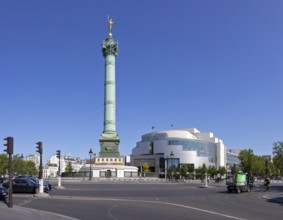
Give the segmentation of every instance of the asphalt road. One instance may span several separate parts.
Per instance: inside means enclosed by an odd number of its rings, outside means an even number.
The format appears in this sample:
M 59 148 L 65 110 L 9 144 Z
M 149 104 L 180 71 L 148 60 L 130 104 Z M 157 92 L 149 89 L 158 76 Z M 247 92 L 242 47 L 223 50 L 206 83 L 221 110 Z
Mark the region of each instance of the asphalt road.
M 226 219 L 253 219 L 262 220 L 281 219 L 283 214 L 283 193 L 283 184 L 274 185 L 271 192 L 263 192 L 261 188 L 256 188 L 254 192 L 237 194 L 238 193 L 228 193 L 224 184 L 215 184 L 211 185 L 207 188 L 201 188 L 199 184 L 188 183 L 184 184 L 158 183 L 151 184 L 105 183 L 63 183 L 65 190 L 53 190 L 48 198 L 33 197 L 32 195 L 24 194 L 14 194 L 13 199 L 15 205 L 51 212 L 79 219 L 118 220 L 149 220 L 196 219 L 194 220 L 203 219 L 217 220 Z

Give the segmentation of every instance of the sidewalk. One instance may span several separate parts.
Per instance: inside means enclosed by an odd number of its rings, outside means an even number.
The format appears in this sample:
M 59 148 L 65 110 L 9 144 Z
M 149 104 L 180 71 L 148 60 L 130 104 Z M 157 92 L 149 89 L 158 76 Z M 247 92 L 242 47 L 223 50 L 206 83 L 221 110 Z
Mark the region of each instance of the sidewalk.
M 0 201 L 0 210 L 1 220 L 9 220 L 13 219 L 18 220 L 16 219 L 27 220 L 33 219 L 42 220 L 77 220 L 77 219 L 62 215 L 33 209 L 21 207 L 19 206 L 13 206 L 13 208 L 9 208 L 3 201 Z

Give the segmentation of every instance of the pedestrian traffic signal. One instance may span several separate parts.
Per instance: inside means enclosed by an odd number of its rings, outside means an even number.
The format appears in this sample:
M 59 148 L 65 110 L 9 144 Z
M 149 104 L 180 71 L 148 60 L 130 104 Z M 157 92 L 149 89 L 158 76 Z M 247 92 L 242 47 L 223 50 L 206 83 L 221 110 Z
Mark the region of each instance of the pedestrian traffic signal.
M 56 156 L 59 160 L 61 156 L 61 151 L 59 150 L 57 150 L 56 152 Z
M 35 144 L 37 144 L 36 148 L 39 149 L 35 152 L 39 152 L 37 153 L 41 154 L 43 153 L 42 145 L 42 142 L 38 142 Z
M 6 144 L 3 145 L 7 147 L 7 149 L 3 150 L 7 152 L 7 154 L 12 155 L 13 153 L 13 137 L 8 137 L 3 139 L 6 141 Z

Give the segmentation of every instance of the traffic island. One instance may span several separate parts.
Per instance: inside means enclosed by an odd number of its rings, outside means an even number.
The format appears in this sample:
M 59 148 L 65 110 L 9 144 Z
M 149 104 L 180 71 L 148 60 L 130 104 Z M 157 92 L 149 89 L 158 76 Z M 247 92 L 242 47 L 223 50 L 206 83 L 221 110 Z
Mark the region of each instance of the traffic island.
M 57 189 L 62 190 L 66 188 L 63 186 L 56 186 L 58 187 L 54 187 L 54 189 Z
M 36 193 L 35 195 L 34 193 L 34 197 L 44 197 L 45 198 L 51 196 L 47 193 Z

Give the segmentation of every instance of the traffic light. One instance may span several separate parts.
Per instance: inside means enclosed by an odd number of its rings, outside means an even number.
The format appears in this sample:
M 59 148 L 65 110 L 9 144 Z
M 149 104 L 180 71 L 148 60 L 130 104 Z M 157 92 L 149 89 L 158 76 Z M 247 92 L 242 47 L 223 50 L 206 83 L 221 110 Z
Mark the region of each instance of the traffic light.
M 42 145 L 42 142 L 38 142 L 35 144 L 37 144 L 36 148 L 39 149 L 35 152 L 39 152 L 37 153 L 41 154 L 43 153 Z
M 7 154 L 12 155 L 13 153 L 13 137 L 8 137 L 3 139 L 6 141 L 7 141 L 7 143 L 3 145 L 8 147 L 6 148 L 8 149 L 4 150 L 5 152 L 6 150 Z
M 56 152 L 56 156 L 59 160 L 61 156 L 61 151 L 59 150 L 57 150 Z

